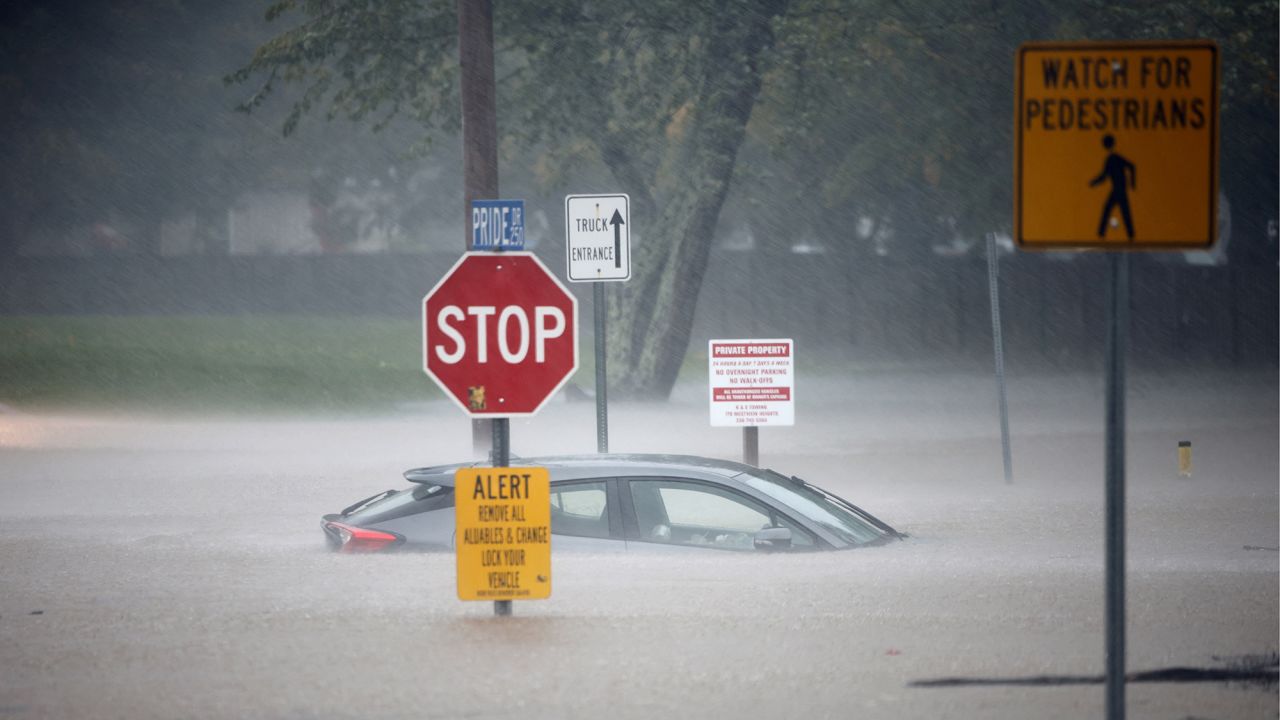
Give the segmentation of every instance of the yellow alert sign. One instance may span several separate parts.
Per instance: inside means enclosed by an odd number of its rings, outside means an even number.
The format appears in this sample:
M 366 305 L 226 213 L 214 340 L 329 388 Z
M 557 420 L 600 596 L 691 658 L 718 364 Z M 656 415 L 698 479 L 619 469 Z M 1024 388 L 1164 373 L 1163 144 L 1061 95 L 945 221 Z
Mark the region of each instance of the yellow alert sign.
M 1217 226 L 1219 56 L 1216 44 L 1210 41 L 1042 42 L 1022 44 L 1017 54 L 1015 88 L 1014 236 L 1023 249 L 1097 248 L 1142 250 L 1207 248 L 1215 242 Z
M 455 494 L 457 591 L 460 600 L 484 600 L 545 599 L 551 594 L 550 478 L 547 468 L 474 467 L 461 469 L 455 473 Z

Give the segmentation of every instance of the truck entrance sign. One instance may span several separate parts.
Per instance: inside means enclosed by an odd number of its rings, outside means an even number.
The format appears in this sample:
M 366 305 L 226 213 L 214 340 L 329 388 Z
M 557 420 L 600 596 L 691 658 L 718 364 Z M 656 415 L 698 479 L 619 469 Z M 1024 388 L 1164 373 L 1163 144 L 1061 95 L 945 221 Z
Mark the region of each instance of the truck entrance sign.
M 467 414 L 477 418 L 500 418 L 535 414 L 578 368 L 577 301 L 531 252 L 505 252 L 501 253 L 466 253 L 423 299 L 423 336 L 424 370 Z
M 710 420 L 712 426 L 794 426 L 794 370 L 793 341 L 789 339 L 771 340 L 710 340 L 708 349 Z
M 565 198 L 568 278 L 572 282 L 625 281 L 631 278 L 630 257 L 630 236 L 629 195 L 620 194 L 570 195 Z
M 1204 41 L 1166 42 L 1037 42 L 1022 45 L 1016 57 L 1015 104 L 1014 238 L 1023 249 L 1101 248 L 1116 249 L 1203 249 L 1213 244 L 1217 230 L 1219 52 L 1215 43 Z
M 460 600 L 524 600 L 549 598 L 551 590 L 550 483 L 548 469 L 535 467 L 472 467 L 455 472 L 455 495 L 457 592 Z

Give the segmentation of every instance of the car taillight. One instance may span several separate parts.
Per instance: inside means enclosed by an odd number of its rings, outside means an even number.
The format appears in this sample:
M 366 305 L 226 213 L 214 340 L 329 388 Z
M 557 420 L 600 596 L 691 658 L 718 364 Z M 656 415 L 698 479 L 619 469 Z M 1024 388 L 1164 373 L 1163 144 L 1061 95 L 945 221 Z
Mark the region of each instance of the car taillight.
M 340 543 L 337 551 L 345 553 L 359 553 L 374 552 L 387 549 L 401 543 L 402 538 L 394 534 L 352 526 L 330 521 L 326 524 L 327 528 L 336 531 Z

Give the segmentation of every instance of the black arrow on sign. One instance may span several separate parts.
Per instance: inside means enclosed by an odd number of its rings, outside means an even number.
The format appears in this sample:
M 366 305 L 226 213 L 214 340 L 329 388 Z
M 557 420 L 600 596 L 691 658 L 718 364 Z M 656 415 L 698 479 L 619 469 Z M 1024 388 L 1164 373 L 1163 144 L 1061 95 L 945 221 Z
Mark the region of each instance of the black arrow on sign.
M 619 211 L 615 209 L 615 211 L 609 223 L 613 226 L 614 232 L 614 246 L 615 268 L 620 268 L 621 264 L 620 251 L 620 226 L 625 224 Z

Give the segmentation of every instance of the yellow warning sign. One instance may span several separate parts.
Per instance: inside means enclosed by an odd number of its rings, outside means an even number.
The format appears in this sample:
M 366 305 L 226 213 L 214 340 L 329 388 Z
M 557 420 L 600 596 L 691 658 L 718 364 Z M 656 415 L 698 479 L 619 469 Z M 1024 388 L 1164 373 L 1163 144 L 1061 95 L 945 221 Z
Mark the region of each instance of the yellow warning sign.
M 484 600 L 545 599 L 551 594 L 550 478 L 547 468 L 498 468 L 476 467 L 460 469 L 455 474 L 455 494 L 457 591 L 460 600 Z
M 1219 49 L 1211 41 L 1027 43 L 1018 48 L 1015 88 L 1014 236 L 1023 249 L 1088 248 L 1151 250 L 1206 248 L 1215 242 L 1217 226 Z

